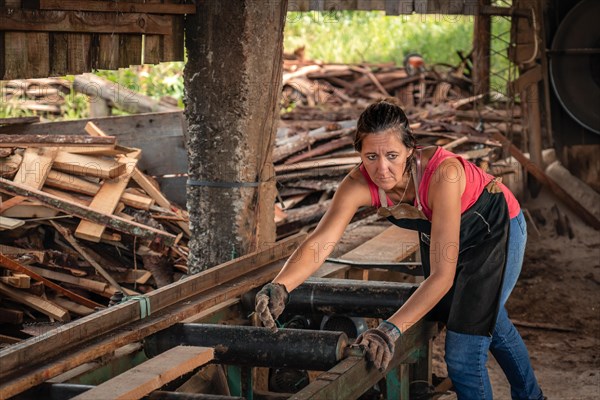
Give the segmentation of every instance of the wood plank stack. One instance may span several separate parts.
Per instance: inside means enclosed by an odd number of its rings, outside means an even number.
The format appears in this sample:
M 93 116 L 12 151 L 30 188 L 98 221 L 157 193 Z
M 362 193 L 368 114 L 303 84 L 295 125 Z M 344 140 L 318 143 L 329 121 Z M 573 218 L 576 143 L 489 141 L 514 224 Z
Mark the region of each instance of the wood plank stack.
M 107 136 L 90 122 L 81 135 L 0 135 L 0 287 L 0 322 L 12 327 L 7 336 L 21 339 L 25 335 L 17 327 L 24 321 L 68 321 L 74 316 L 86 315 L 105 306 L 118 291 L 128 295 L 140 294 L 172 282 L 176 275 L 187 272 L 187 240 L 189 233 L 187 213 L 169 202 L 150 177 L 141 172 L 136 166 L 141 156 L 141 150 L 117 145 L 115 137 Z

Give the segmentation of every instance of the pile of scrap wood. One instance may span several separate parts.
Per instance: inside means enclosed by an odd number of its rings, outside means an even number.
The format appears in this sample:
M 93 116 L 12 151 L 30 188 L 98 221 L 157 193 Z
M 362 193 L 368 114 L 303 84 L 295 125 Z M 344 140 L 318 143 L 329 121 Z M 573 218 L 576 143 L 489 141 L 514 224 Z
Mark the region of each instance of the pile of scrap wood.
M 142 152 L 137 149 L 119 146 L 114 137 L 107 136 L 92 123 L 88 123 L 82 135 L 0 135 L 0 257 L 0 324 L 20 324 L 23 320 L 44 321 L 50 320 L 67 321 L 74 316 L 90 314 L 95 309 L 107 306 L 111 297 L 116 301 L 119 294 L 136 295 L 170 283 L 180 274 L 187 272 L 187 262 L 189 230 L 187 213 L 171 204 L 163 195 L 152 180 L 136 167 Z
M 326 211 L 333 193 L 345 174 L 361 161 L 352 147 L 357 118 L 367 105 L 377 99 L 395 96 L 406 112 L 412 130 L 421 146 L 439 145 L 458 153 L 496 175 L 515 173 L 519 167 L 505 160 L 499 142 L 491 139 L 490 132 L 500 132 L 514 140 L 519 138 L 522 132 L 520 107 L 501 97 L 496 103 L 483 105 L 484 95 L 473 95 L 470 58 L 459 53 L 461 61 L 457 66 L 439 65 L 427 66 L 420 58 L 415 66 L 408 63 L 401 67 L 390 64 L 374 64 L 352 65 L 326 64 L 288 55 L 284 61 L 283 92 L 283 107 L 290 110 L 282 116 L 273 154 L 280 198 L 276 208 L 277 233 L 280 238 L 315 224 Z
M 306 124 L 287 121 L 278 131 L 273 156 L 280 200 L 276 206 L 276 219 L 278 236 L 283 237 L 315 224 L 326 211 L 333 193 L 345 175 L 360 162 L 360 158 L 353 148 L 356 120 L 322 122 L 327 125 L 313 129 L 306 129 Z M 413 109 L 408 112 L 408 116 L 412 130 L 421 146 L 438 145 L 457 153 L 495 175 L 502 175 L 516 172 L 517 165 L 502 158 L 502 148 L 499 142 L 493 140 L 487 132 L 481 130 L 481 120 L 486 118 L 492 120 L 499 114 L 495 110 L 480 112 L 458 110 L 454 103 L 449 102 L 426 109 Z M 508 124 L 502 120 L 500 124 Z
M 421 57 L 415 55 L 419 60 L 418 66 L 414 67 L 410 64 L 400 67 L 392 63 L 351 65 L 339 64 L 326 64 L 302 60 L 285 60 L 283 80 L 283 107 L 297 106 L 312 107 L 322 105 L 349 106 L 354 105 L 361 109 L 375 99 L 386 97 L 397 97 L 405 108 L 422 107 L 428 104 L 438 105 L 448 101 L 467 98 L 473 92 L 472 81 L 470 77 L 469 58 L 465 58 L 456 66 L 440 64 L 427 67 Z
M 30 113 L 51 116 L 58 116 L 64 114 L 64 106 L 67 100 L 66 97 L 71 91 L 71 82 L 65 79 L 59 78 L 47 78 L 43 79 L 24 79 L 5 81 L 0 82 L 0 95 L 4 103 L 4 107 L 10 110 L 20 110 Z

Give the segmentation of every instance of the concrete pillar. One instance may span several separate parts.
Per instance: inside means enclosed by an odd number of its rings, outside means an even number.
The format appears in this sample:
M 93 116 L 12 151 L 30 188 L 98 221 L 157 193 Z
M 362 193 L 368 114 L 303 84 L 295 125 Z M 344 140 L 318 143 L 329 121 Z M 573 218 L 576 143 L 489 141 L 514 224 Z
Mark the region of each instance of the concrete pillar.
M 187 199 L 192 235 L 189 260 L 190 273 L 196 273 L 257 249 L 275 240 L 273 207 L 275 196 L 275 186 L 271 155 L 279 112 L 282 73 L 283 31 L 287 9 L 287 1 L 240 0 L 236 1 L 205 0 L 197 3 L 197 13 L 186 20 L 186 44 L 188 55 L 184 78 L 186 92 L 185 113 L 188 122 L 187 141 L 189 164 L 189 179 L 204 182 L 202 187 L 188 185 Z M 263 182 L 256 186 L 246 186 L 256 182 Z

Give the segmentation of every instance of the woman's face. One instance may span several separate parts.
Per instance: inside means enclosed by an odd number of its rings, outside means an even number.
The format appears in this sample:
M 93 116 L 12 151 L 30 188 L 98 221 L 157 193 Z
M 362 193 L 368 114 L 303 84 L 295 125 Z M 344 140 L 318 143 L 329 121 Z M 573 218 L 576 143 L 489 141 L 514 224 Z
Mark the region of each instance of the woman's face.
M 403 174 L 405 169 L 406 161 L 411 152 L 401 141 L 397 134 L 391 131 L 386 132 L 366 135 L 362 141 L 362 149 L 360 153 L 363 163 L 369 175 L 376 185 L 385 190 L 391 190 L 403 181 Z

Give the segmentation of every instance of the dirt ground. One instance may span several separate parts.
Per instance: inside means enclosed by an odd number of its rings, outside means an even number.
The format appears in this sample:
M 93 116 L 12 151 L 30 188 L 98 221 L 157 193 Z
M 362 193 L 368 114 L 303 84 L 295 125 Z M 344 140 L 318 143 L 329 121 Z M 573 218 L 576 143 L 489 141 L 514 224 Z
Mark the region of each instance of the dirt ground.
M 568 216 L 574 237 L 557 235 L 555 224 L 556 220 L 555 199 L 544 191 L 536 199 L 527 202 L 523 205 L 533 216 L 541 235 L 537 235 L 530 221 L 528 221 L 528 239 L 524 264 L 519 281 L 507 303 L 510 318 L 514 321 L 528 348 L 536 375 L 544 393 L 550 399 L 570 400 L 581 399 L 600 399 L 600 233 L 589 227 L 560 204 L 558 209 Z M 510 387 L 500 367 L 491 356 L 488 365 L 495 399 L 510 399 Z M 435 340 L 434 359 L 434 373 L 440 376 L 447 376 L 443 358 L 443 334 Z M 540 324 L 547 328 L 524 327 L 520 322 L 527 324 Z M 566 331 L 550 329 L 563 327 Z M 545 218 L 544 225 L 539 216 Z

